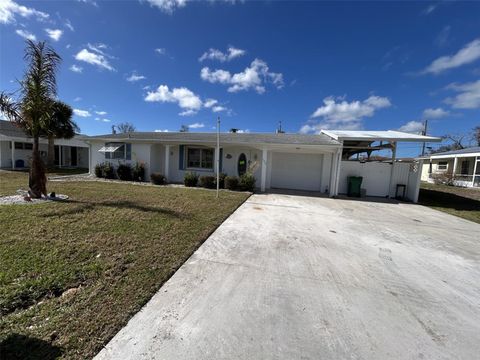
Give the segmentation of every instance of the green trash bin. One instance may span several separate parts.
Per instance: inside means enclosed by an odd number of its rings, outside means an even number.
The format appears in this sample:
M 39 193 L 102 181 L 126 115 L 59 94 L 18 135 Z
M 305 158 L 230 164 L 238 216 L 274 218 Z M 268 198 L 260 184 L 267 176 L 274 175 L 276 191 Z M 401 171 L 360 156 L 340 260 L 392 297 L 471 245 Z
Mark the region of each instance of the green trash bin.
M 361 186 L 363 178 L 359 176 L 349 176 L 347 179 L 347 195 L 350 197 L 360 197 L 361 195 Z

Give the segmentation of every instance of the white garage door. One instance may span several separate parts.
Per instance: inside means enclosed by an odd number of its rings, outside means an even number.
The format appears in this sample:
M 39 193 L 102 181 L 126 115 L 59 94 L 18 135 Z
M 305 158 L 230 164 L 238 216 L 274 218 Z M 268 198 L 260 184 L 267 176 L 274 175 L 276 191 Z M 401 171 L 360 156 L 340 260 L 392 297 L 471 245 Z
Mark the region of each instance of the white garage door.
M 322 160 L 322 155 L 313 154 L 272 153 L 272 159 L 271 182 L 271 188 L 290 189 L 316 191 L 320 191 L 321 182 Z

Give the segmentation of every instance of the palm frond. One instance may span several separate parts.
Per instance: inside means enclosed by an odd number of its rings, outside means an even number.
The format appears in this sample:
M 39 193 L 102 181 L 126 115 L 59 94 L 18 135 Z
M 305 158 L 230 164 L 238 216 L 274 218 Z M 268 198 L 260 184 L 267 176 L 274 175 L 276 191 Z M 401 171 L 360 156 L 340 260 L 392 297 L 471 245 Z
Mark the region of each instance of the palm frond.
M 12 122 L 18 123 L 22 120 L 21 119 L 19 108 L 19 104 L 13 101 L 11 97 L 6 93 L 1 91 L 0 96 L 0 111 L 8 120 Z

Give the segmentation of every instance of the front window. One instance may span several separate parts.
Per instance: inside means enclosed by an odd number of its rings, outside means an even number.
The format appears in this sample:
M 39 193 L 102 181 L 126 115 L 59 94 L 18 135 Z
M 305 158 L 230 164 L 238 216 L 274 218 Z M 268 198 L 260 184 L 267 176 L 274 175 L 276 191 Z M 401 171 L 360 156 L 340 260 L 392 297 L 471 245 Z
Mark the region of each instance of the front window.
M 448 162 L 439 162 L 437 168 L 439 170 L 447 170 Z
M 213 169 L 214 153 L 213 149 L 205 148 L 196 148 L 188 147 L 186 154 L 186 160 L 187 168 L 198 169 Z
M 130 160 L 131 158 L 131 144 L 126 143 L 112 142 L 110 143 L 106 143 L 104 147 L 99 151 L 101 151 L 105 153 L 105 157 L 106 159 L 119 160 Z

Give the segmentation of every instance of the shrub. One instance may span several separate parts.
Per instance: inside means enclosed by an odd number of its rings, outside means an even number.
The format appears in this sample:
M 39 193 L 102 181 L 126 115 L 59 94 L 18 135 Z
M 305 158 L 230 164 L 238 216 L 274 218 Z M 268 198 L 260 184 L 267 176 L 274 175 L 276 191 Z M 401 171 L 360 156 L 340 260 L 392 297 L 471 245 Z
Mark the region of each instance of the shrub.
M 219 188 L 223 189 L 224 187 L 225 189 L 225 179 L 227 175 L 224 173 L 220 173 L 219 176 Z M 215 177 L 215 188 L 216 186 L 216 175 Z
M 238 190 L 239 180 L 237 177 L 233 176 L 226 176 L 224 180 L 224 185 L 225 189 L 232 190 Z
M 193 187 L 197 186 L 198 180 L 198 175 L 192 172 L 187 172 L 184 177 L 184 185 L 188 187 Z
M 145 167 L 143 163 L 138 163 L 138 161 L 132 169 L 132 177 L 133 181 L 145 181 Z
M 103 164 L 96 164 L 95 166 L 94 173 L 95 171 L 95 176 L 99 178 L 102 178 L 103 176 Z
M 166 179 L 165 176 L 159 173 L 153 173 L 150 175 L 151 181 L 152 183 L 156 185 L 163 185 L 166 183 Z
M 119 164 L 119 165 L 117 168 L 117 175 L 120 180 L 129 181 L 132 179 L 132 169 L 130 165 L 126 164 Z
M 252 175 L 254 174 L 246 173 L 240 177 L 239 184 L 239 186 L 242 191 L 248 191 L 253 192 L 255 187 L 256 178 Z
M 212 189 L 216 188 L 216 176 L 202 176 L 199 178 L 200 182 L 200 186 L 205 188 Z
M 107 179 L 114 179 L 115 177 L 115 171 L 113 166 L 109 163 L 104 163 L 103 172 L 103 177 Z
M 432 178 L 435 184 L 440 185 L 438 184 L 450 185 L 450 186 L 454 185 L 454 178 L 452 174 L 450 173 L 439 173 L 437 174 L 431 174 L 431 178 Z
M 100 163 L 102 164 L 97 164 L 95 167 L 95 175 L 100 178 L 114 179 L 115 177 L 115 172 L 113 166 L 109 163 Z

